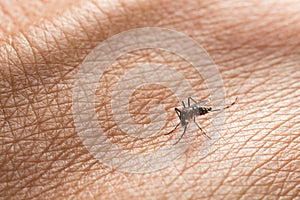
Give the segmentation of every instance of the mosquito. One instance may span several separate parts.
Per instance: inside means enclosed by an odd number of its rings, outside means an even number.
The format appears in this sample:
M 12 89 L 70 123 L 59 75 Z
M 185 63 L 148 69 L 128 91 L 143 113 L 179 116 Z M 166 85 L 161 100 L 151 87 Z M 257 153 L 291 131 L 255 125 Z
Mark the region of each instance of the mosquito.
M 175 145 L 181 140 L 185 133 L 188 125 L 191 120 L 195 121 L 194 122 L 201 131 L 207 138 L 211 139 L 211 137 L 207 135 L 203 129 L 199 126 L 195 119 L 198 116 L 204 115 L 210 112 L 215 112 L 224 110 L 229 108 L 235 104 L 237 100 L 237 97 L 234 102 L 229 105 L 222 108 L 216 109 L 212 109 L 212 107 L 205 107 L 203 106 L 209 102 L 209 100 L 208 99 L 200 102 L 198 102 L 191 97 L 187 97 L 188 103 L 188 107 L 186 107 L 184 101 L 182 101 L 183 108 L 180 110 L 177 108 L 175 108 L 176 114 L 177 114 L 180 121 L 175 127 L 173 130 L 165 134 L 165 135 L 169 135 L 170 134 L 176 130 L 180 124 L 184 127 L 184 130 L 182 134 L 178 140 L 173 144 Z M 192 100 L 194 104 L 190 104 Z

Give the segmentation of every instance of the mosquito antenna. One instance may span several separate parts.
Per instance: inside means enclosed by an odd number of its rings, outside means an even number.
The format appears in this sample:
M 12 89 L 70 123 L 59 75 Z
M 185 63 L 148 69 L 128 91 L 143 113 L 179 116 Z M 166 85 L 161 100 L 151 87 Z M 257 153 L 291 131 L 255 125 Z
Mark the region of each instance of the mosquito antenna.
M 229 105 L 225 107 L 218 109 L 211 110 L 211 112 L 221 111 L 222 110 L 227 109 L 234 105 L 237 101 L 238 97 L 236 97 L 235 101 Z

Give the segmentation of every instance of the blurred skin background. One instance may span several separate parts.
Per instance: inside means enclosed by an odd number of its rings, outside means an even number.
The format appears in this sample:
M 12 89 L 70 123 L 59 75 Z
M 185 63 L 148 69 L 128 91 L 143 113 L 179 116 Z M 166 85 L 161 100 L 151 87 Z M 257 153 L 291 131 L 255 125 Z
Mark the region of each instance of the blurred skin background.
M 300 115 L 300 4 L 298 0 L 278 1 L 210 1 L 206 0 L 196 1 L 181 0 L 177 1 L 138 1 L 134 0 L 120 1 L 10 1 L 0 0 L 0 187 L 0 199 L 206 199 L 276 199 L 280 197 L 284 199 L 300 198 Z M 110 169 L 97 160 L 85 149 L 76 133 L 72 116 L 72 89 L 78 66 L 93 48 L 102 41 L 113 35 L 130 29 L 147 26 L 168 28 L 182 32 L 194 39 L 205 48 L 218 66 L 222 77 L 228 98 L 239 96 L 238 104 L 234 111 L 226 112 L 225 133 L 215 149 L 204 158 L 198 160 L 196 155 L 197 147 L 191 148 L 179 162 L 177 168 L 167 168 L 157 172 L 146 174 L 127 174 Z M 148 53 L 141 56 L 147 61 Z M 174 101 L 172 107 L 179 105 Z

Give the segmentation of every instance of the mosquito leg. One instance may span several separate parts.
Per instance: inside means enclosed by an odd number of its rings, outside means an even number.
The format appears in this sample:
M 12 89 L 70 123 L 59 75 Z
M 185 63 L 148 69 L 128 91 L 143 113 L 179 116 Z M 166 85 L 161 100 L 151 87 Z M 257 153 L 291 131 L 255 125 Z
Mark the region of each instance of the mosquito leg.
M 190 107 L 191 106 L 190 101 L 192 100 L 195 104 L 199 103 L 191 97 L 188 97 L 188 106 Z
M 182 104 L 184 108 L 186 107 L 184 101 L 182 101 Z
M 181 111 L 177 108 L 175 108 L 175 110 L 180 120 L 181 120 Z
M 180 121 L 175 127 L 174 129 L 169 132 L 163 135 L 168 135 L 175 131 L 178 127 L 180 125 Z
M 175 108 L 176 113 L 178 116 L 181 121 L 181 111 L 177 108 Z M 172 131 L 169 132 L 164 135 L 169 135 L 170 134 L 176 130 L 180 124 L 180 122 L 179 122 Z
M 211 137 L 207 135 L 203 129 L 199 126 L 194 117 L 194 122 L 201 131 L 207 138 L 211 139 Z
M 238 98 L 236 97 L 235 101 L 229 105 L 225 107 L 219 109 L 215 109 L 210 112 L 213 112 L 220 111 L 226 109 L 227 109 L 234 105 L 236 102 Z
M 176 143 L 173 144 L 176 145 L 182 138 L 186 131 L 187 127 L 187 124 L 186 126 L 185 124 L 183 133 L 180 137 L 176 142 Z

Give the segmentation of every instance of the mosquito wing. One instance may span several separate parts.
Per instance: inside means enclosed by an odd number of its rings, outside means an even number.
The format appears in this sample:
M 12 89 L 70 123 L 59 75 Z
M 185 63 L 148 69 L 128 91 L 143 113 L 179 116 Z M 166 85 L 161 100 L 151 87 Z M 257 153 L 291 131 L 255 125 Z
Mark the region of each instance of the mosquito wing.
M 197 107 L 201 107 L 208 103 L 210 101 L 207 99 L 203 101 L 202 101 L 198 103 L 197 102 Z

